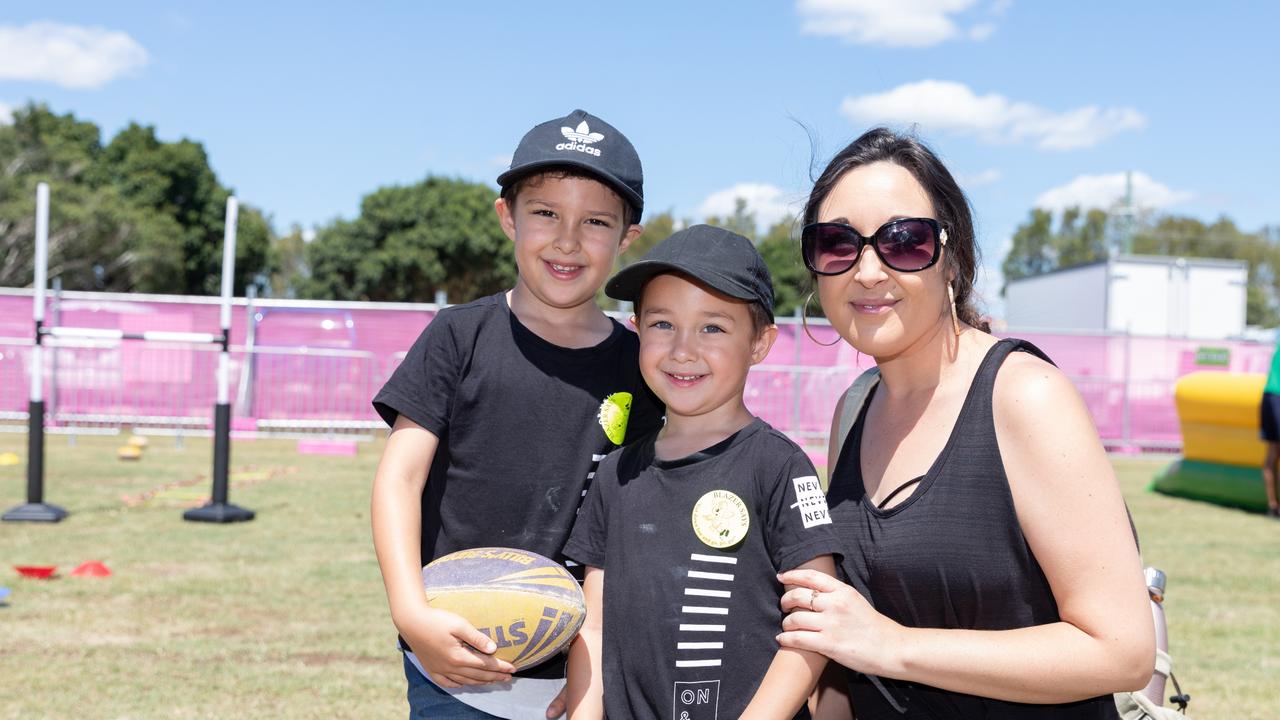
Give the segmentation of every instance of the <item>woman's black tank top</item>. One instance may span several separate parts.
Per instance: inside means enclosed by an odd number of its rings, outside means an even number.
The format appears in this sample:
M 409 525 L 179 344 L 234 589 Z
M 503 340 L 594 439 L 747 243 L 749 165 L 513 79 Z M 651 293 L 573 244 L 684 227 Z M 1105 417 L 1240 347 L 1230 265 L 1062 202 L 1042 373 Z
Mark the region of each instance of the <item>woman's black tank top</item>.
M 832 476 L 828 498 L 831 514 L 844 549 L 840 570 L 847 580 L 865 594 L 879 612 L 908 627 L 1002 630 L 1052 623 L 1060 619 L 1050 587 L 1020 528 L 996 438 L 992 406 L 992 392 L 997 371 L 1010 352 L 1021 349 L 1048 360 L 1040 350 L 1021 340 L 1001 340 L 988 351 L 973 381 L 953 429 L 941 453 L 905 501 L 884 511 L 874 507 L 864 490 L 860 466 L 860 449 L 868 401 L 847 437 Z M 906 710 L 905 716 L 894 710 L 865 676 L 850 673 L 851 695 L 858 720 L 885 718 L 1118 718 L 1110 695 L 1070 704 L 1034 705 L 993 700 L 918 684 L 884 679 L 887 689 Z M 1045 676 L 1045 685 L 1055 683 L 1055 677 Z

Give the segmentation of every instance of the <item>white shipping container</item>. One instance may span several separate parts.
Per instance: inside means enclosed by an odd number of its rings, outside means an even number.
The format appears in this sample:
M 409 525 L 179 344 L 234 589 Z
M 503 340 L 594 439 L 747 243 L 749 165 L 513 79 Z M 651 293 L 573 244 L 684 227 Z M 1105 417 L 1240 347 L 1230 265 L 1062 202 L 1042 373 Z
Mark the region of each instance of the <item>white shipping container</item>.
M 1199 258 L 1178 258 L 1155 256 L 1120 256 L 1112 259 L 1011 281 L 1006 291 L 1006 320 L 1009 328 L 1114 332 L 1127 332 L 1138 335 L 1213 339 L 1243 336 L 1245 329 L 1247 264 L 1243 261 Z

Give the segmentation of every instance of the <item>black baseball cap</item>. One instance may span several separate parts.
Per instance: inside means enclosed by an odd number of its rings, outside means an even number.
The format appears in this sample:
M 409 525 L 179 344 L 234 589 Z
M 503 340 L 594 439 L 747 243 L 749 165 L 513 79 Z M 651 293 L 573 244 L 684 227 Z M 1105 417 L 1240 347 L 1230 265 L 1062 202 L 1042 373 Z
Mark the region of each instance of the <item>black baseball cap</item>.
M 614 299 L 635 302 L 639 299 L 645 283 L 656 275 L 672 272 L 684 274 L 728 296 L 750 302 L 757 302 L 766 310 L 771 320 L 774 316 L 774 295 L 770 272 L 763 258 L 753 243 L 745 237 L 720 227 L 698 224 L 676 232 L 651 249 L 642 259 L 622 269 L 605 286 L 606 295 Z
M 540 123 L 524 135 L 513 155 L 510 168 L 498 176 L 497 183 L 504 188 L 526 176 L 548 168 L 568 166 L 586 170 L 610 186 L 635 208 L 634 222 L 638 222 L 643 209 L 643 174 L 639 156 L 629 140 L 615 128 L 603 120 L 579 108 L 565 117 Z

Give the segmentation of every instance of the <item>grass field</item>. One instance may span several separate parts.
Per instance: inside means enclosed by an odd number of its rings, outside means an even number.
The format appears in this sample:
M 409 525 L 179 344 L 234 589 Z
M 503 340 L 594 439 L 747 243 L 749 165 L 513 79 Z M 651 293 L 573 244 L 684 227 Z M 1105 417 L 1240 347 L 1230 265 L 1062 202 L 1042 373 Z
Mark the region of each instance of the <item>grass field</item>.
M 122 439 L 51 436 L 48 440 L 46 498 L 71 510 L 71 517 L 56 525 L 0 524 L 0 585 L 13 589 L 8 606 L 0 609 L 0 718 L 313 718 L 404 717 L 402 672 L 369 538 L 368 491 L 381 443 L 361 443 L 357 458 L 302 456 L 286 441 L 235 441 L 231 500 L 259 513 L 254 522 L 218 527 L 181 521 L 182 504 L 209 490 L 210 442 L 189 439 L 182 450 L 169 438 L 154 438 L 141 461 L 127 464 L 114 458 Z M 1280 523 L 1254 515 L 1147 493 L 1143 488 L 1164 461 L 1117 459 L 1116 467 L 1143 541 L 1145 560 L 1169 573 L 1167 608 L 1177 675 L 1193 698 L 1191 715 L 1203 718 L 1275 718 L 1280 709 Z M 25 498 L 25 467 L 0 466 L 0 505 L 7 509 Z M 49 581 L 21 579 L 10 567 L 15 564 L 58 564 L 61 578 Z M 69 569 L 86 560 L 103 560 L 115 574 L 107 579 L 69 578 Z M 25 435 L 1 434 L 0 451 L 25 454 Z

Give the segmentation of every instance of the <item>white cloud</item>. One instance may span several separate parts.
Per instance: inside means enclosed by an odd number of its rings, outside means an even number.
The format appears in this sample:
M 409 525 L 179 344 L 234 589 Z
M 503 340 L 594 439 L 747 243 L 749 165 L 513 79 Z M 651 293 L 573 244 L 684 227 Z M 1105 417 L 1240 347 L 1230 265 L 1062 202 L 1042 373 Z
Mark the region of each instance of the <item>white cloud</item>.
M 12 123 L 12 113 L 13 107 L 3 102 L 0 102 L 0 125 L 7 125 Z
M 925 47 L 963 36 L 978 40 L 987 38 L 995 28 L 992 23 L 983 23 L 965 31 L 960 28 L 953 16 L 969 9 L 976 4 L 976 0 L 797 0 L 796 9 L 802 20 L 801 33 L 839 37 L 848 43 L 911 47 Z M 993 16 L 1003 11 L 998 0 L 993 7 Z
M 500 154 L 491 157 L 489 161 L 490 165 L 497 168 L 509 168 L 513 157 L 511 154 Z
M 1092 208 L 1108 209 L 1123 199 L 1126 193 L 1126 173 L 1121 172 L 1107 175 L 1081 175 L 1064 185 L 1050 189 L 1039 196 L 1034 203 L 1036 207 L 1054 212 L 1077 206 L 1087 209 Z M 1133 204 L 1140 209 L 1159 209 L 1192 199 L 1193 193 L 1171 189 L 1142 172 L 1134 171 L 1132 175 Z
M 991 168 L 972 174 L 961 174 L 956 177 L 957 182 L 964 188 L 973 188 L 992 184 L 999 181 L 1002 177 L 1002 173 L 999 169 Z
M 1119 132 L 1140 129 L 1146 126 L 1146 118 L 1133 108 L 1100 108 L 1092 105 L 1062 112 L 1055 112 L 1031 103 L 1015 101 L 994 93 L 979 96 L 963 83 L 930 79 L 902 85 L 883 93 L 846 98 L 841 105 L 841 113 L 858 123 L 920 124 L 926 129 L 973 136 L 986 143 L 1030 143 L 1041 149 L 1062 150 L 1090 147 Z
M 708 196 L 699 207 L 698 212 L 703 217 L 714 215 L 722 217 L 732 216 L 738 198 L 745 200 L 748 211 L 754 212 L 759 228 L 766 229 L 786 218 L 799 212 L 799 199 L 788 200 L 783 190 L 775 186 L 761 183 L 739 183 L 729 188 L 715 192 Z
M 968 31 L 969 38 L 976 41 L 984 41 L 993 35 L 997 26 L 993 23 L 981 23 L 970 28 Z
M 146 65 L 149 59 L 147 51 L 126 33 L 98 28 L 90 28 L 44 22 L 24 26 L 0 25 L 0 80 L 49 82 L 72 89 L 96 88 Z

